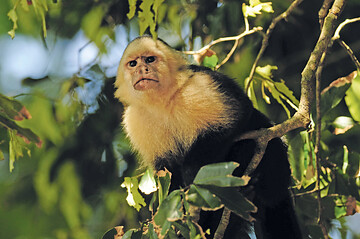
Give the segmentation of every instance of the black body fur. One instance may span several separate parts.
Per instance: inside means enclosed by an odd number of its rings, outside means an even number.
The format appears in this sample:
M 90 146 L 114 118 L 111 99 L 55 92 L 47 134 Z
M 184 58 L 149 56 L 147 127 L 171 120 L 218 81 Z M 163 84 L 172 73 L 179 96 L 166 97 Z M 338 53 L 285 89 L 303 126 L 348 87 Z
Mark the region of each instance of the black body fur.
M 256 149 L 255 140 L 246 140 L 235 142 L 235 138 L 248 131 L 255 130 L 272 126 L 269 119 L 253 107 L 250 100 L 233 80 L 219 73 L 204 67 L 192 65 L 188 68 L 195 73 L 200 72 L 209 75 L 219 86 L 219 90 L 225 93 L 231 99 L 228 103 L 236 110 L 237 121 L 232 128 L 222 128 L 216 131 L 209 130 L 198 137 L 187 153 L 169 154 L 164 158 L 157 158 L 155 162 L 155 169 L 160 170 L 166 167 L 172 174 L 172 190 L 191 184 L 198 170 L 205 165 L 218 162 L 233 161 L 240 163 L 240 167 L 235 170 L 234 175 L 241 176 L 249 163 Z M 258 212 L 253 216 L 256 218 L 255 227 L 257 238 L 302 238 L 296 218 L 288 188 L 289 187 L 291 171 L 287 157 L 287 147 L 278 137 L 269 142 L 263 159 L 253 174 L 249 185 L 244 188 L 244 193 L 258 208 Z M 232 213 L 230 223 L 223 238 L 248 238 L 249 223 Z M 199 223 L 205 229 L 210 228 L 213 236 L 221 217 L 221 210 L 214 212 L 202 212 Z

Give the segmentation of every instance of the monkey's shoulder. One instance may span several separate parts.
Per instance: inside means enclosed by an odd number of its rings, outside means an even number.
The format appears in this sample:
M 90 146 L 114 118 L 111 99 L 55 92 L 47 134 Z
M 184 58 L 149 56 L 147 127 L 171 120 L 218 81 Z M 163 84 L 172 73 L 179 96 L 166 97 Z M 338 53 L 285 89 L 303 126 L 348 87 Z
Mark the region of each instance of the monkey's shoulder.
M 218 91 L 225 94 L 227 98 L 228 98 L 232 99 L 232 103 L 236 103 L 234 99 L 239 103 L 243 105 L 248 105 L 246 106 L 252 107 L 251 101 L 249 99 L 246 95 L 243 90 L 235 80 L 226 75 L 216 71 L 214 71 L 208 67 L 196 65 L 188 65 L 186 68 L 196 76 L 198 74 L 204 74 L 208 76 L 214 84 L 216 84 L 218 88 Z

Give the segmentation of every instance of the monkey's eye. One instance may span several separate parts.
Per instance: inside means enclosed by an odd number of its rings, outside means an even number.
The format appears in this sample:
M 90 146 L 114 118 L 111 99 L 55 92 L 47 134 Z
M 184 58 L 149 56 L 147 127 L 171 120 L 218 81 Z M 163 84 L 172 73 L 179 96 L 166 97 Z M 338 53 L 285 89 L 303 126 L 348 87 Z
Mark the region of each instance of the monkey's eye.
M 137 61 L 133 60 L 128 63 L 130 67 L 135 67 L 137 65 Z
M 156 57 L 154 56 L 150 56 L 145 58 L 145 63 L 151 63 L 155 61 L 156 59 Z

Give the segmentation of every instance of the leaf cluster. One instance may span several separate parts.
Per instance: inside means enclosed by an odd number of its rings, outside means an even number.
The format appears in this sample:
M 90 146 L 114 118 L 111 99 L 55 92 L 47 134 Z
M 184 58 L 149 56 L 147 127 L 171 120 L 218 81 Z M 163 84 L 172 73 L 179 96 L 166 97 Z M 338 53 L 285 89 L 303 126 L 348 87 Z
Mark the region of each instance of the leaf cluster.
M 201 168 L 197 174 L 193 183 L 186 188 L 175 190 L 169 193 L 171 178 L 171 173 L 166 170 L 160 171 L 155 174 L 149 168 L 143 175 L 132 177 L 126 177 L 121 187 L 127 187 L 128 196 L 127 199 L 128 204 L 138 210 L 146 205 L 145 201 L 139 190 L 145 194 L 153 193 L 149 207 L 153 215 L 151 219 L 142 224 L 141 229 L 132 229 L 123 233 L 123 238 L 176 238 L 180 235 L 185 238 L 204 238 L 207 229 L 199 226 L 196 219 L 200 210 L 217 210 L 226 207 L 236 214 L 249 221 L 254 221 L 250 213 L 256 212 L 257 208 L 239 192 L 239 188 L 247 184 L 247 180 L 232 176 L 233 171 L 239 166 L 238 163 L 231 162 L 207 165 Z M 111 229 L 102 238 L 111 238 L 117 234 L 117 230 Z M 140 176 L 140 183 L 137 181 Z

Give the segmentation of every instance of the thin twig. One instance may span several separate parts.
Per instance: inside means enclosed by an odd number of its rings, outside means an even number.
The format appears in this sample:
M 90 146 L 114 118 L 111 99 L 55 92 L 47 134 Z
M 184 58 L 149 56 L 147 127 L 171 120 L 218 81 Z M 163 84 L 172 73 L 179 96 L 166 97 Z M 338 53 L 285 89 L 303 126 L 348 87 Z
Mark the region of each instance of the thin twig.
M 245 92 L 248 93 L 249 88 L 250 84 L 253 79 L 257 65 L 269 43 L 269 39 L 277 23 L 284 19 L 286 19 L 297 7 L 303 0 L 294 0 L 287 10 L 275 18 L 274 18 L 266 32 L 266 33 L 263 39 L 261 48 L 254 62 L 251 70 L 249 75 L 249 79 L 247 84 L 245 87 Z
M 347 19 L 339 25 L 335 32 L 333 37 L 332 40 L 337 40 L 337 41 L 346 51 L 351 58 L 355 65 L 358 70 L 360 70 L 360 63 L 359 61 L 352 50 L 344 41 L 340 39 L 340 32 L 344 26 L 350 23 L 354 23 L 355 22 L 360 21 L 360 17 L 356 18 L 350 19 Z
M 324 52 L 326 52 L 332 36 L 335 30 L 336 21 L 344 6 L 346 0 L 335 0 L 335 1 L 325 20 L 324 24 L 317 42 L 304 69 L 301 74 L 301 94 L 299 106 L 299 110 L 295 113 L 293 117 L 278 125 L 266 129 L 262 129 L 246 133 L 237 139 L 235 140 L 250 139 L 255 139 L 259 149 L 263 149 L 272 138 L 280 137 L 292 130 L 302 127 L 307 128 L 311 122 L 310 116 L 311 104 L 314 98 L 314 93 L 315 87 L 314 80 L 316 71 L 320 63 L 321 58 Z M 264 152 L 257 152 L 246 169 L 246 172 L 250 173 L 254 171 L 261 160 Z
M 205 52 L 213 46 L 221 42 L 232 41 L 237 41 L 246 36 L 262 30 L 264 28 L 260 27 L 254 27 L 254 28 L 248 31 L 244 31 L 244 32 L 236 36 L 226 37 L 220 38 L 213 41 L 207 45 L 196 51 L 183 51 L 182 53 L 189 55 L 192 55 L 201 54 L 204 52 Z
M 358 59 L 356 57 L 354 53 L 350 47 L 343 41 L 340 39 L 337 40 L 337 41 L 347 52 L 350 57 L 354 63 L 358 71 L 359 69 L 360 71 L 360 63 Z
M 360 17 L 356 17 L 358 18 L 348 19 L 345 20 L 345 21 L 340 24 L 339 25 L 336 30 L 333 37 L 333 40 L 339 39 L 340 37 L 340 32 L 344 26 L 345 26 L 350 23 L 354 23 L 355 22 L 360 21 Z
M 240 40 L 241 39 L 237 39 L 236 41 L 235 39 L 235 42 L 231 50 L 230 51 L 227 55 L 222 62 L 215 67 L 215 70 L 217 70 L 228 61 L 235 51 L 239 44 Z

